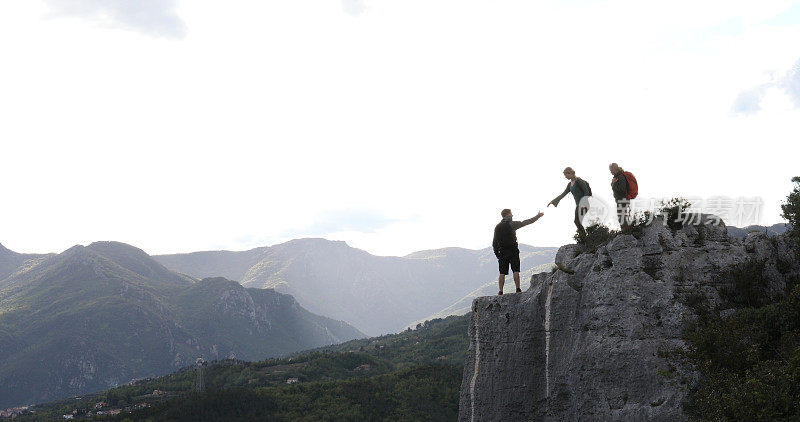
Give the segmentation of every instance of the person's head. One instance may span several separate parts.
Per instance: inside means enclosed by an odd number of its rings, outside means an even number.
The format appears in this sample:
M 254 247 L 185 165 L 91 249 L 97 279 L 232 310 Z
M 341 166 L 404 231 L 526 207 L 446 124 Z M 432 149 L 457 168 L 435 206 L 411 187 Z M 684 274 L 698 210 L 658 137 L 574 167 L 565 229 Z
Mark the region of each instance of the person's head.
M 563 172 L 564 175 L 566 179 L 572 180 L 574 177 L 575 179 L 575 171 L 570 167 L 566 167 Z
M 620 172 L 621 170 L 621 169 L 617 163 L 611 163 L 609 166 L 610 173 L 612 174 L 616 174 Z
M 501 212 L 501 217 L 505 218 L 508 217 L 513 217 L 513 215 L 510 209 L 503 209 Z

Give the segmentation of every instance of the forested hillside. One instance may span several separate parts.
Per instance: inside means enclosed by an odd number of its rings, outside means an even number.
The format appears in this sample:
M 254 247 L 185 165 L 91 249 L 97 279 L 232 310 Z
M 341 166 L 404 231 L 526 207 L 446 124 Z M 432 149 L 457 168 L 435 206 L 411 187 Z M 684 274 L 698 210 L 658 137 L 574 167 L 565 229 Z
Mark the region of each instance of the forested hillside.
M 297 354 L 289 358 L 250 362 L 230 360 L 212 362 L 202 369 L 203 391 L 198 391 L 197 366 L 190 366 L 167 376 L 142 380 L 104 392 L 35 407 L 34 413 L 25 414 L 22 420 L 46 420 L 72 413 L 78 419 L 122 420 L 126 418 L 157 421 L 168 420 L 317 420 L 330 418 L 356 420 L 390 419 L 395 420 L 452 420 L 457 416 L 459 387 L 467 342 L 468 315 L 430 321 L 414 329 L 397 334 L 353 341 Z

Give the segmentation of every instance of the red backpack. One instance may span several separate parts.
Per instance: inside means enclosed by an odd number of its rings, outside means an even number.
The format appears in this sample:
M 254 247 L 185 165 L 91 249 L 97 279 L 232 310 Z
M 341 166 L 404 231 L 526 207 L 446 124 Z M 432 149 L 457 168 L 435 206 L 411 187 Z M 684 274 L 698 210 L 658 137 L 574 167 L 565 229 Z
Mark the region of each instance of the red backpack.
M 632 173 L 628 171 L 624 171 L 623 174 L 625 177 L 627 182 L 628 188 L 626 199 L 630 200 L 636 198 L 638 194 L 638 185 L 637 181 L 635 177 Z

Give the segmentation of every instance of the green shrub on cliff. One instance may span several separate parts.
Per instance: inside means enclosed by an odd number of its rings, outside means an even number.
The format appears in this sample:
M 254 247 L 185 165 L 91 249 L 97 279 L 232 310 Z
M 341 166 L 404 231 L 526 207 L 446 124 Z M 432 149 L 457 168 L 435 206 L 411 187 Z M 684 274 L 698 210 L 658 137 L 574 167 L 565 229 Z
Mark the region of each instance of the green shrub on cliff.
M 596 224 L 585 228 L 586 234 L 576 233 L 574 238 L 578 244 L 583 246 L 585 252 L 595 252 L 601 246 L 606 244 L 619 234 L 619 231 L 613 230 L 606 226 L 601 224 Z
M 792 178 L 794 185 L 792 192 L 787 196 L 787 200 L 782 206 L 782 216 L 788 221 L 791 226 L 787 234 L 800 244 L 800 217 L 800 175 Z
M 758 308 L 743 308 L 729 318 L 723 318 L 717 314 L 708 315 L 694 327 L 685 333 L 688 349 L 685 355 L 696 364 L 703 378 L 686 403 L 686 411 L 692 418 L 700 420 L 798 420 L 800 416 L 800 286 L 796 286 L 788 296 L 779 302 Z
M 688 200 L 682 197 L 676 197 L 666 201 L 662 201 L 659 213 L 663 216 L 668 227 L 674 232 L 681 229 L 683 227 L 683 223 L 686 219 L 687 211 L 692 205 Z
M 721 291 L 722 297 L 738 307 L 752 307 L 766 304 L 769 300 L 766 294 L 766 290 L 768 281 L 764 274 L 765 266 L 766 262 L 762 260 L 753 260 L 736 265 L 723 271 L 717 278 L 717 282 L 721 287 Z

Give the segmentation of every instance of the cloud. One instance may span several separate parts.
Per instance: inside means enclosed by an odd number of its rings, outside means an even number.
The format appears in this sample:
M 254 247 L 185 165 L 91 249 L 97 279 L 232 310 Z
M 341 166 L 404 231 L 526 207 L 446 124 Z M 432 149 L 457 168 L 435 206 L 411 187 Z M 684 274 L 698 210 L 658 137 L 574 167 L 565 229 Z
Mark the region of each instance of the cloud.
M 781 81 L 780 86 L 792 100 L 796 107 L 800 108 L 800 60 L 798 60 Z
M 750 115 L 758 113 L 761 109 L 761 101 L 768 90 L 775 88 L 782 92 L 789 97 L 797 108 L 800 108 L 800 60 L 798 60 L 786 74 L 761 85 L 749 89 L 741 92 L 737 97 L 734 103 L 732 110 L 733 114 Z
M 366 11 L 366 7 L 363 0 L 341 0 L 342 8 L 345 12 L 353 16 L 360 16 Z
M 758 113 L 761 109 L 761 101 L 771 84 L 766 84 L 743 91 L 739 94 L 734 102 L 733 109 L 734 114 L 750 115 Z
M 127 29 L 152 36 L 181 39 L 185 37 L 188 28 L 177 13 L 178 0 L 45 0 L 55 17 L 78 17 L 93 21 L 100 24 Z

